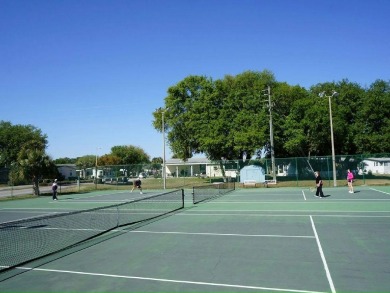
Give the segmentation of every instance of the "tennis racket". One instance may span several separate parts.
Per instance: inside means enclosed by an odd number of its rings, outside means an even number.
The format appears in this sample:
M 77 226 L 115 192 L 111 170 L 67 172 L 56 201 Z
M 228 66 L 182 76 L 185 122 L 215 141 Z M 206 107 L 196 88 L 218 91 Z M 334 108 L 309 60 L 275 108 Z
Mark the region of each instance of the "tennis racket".
M 316 187 L 310 187 L 310 192 L 315 192 L 316 191 Z

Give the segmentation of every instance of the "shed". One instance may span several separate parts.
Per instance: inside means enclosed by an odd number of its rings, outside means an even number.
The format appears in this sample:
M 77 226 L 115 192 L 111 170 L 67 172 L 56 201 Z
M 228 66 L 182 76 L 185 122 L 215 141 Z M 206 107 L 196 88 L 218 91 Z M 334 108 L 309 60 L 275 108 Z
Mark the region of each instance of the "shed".
M 240 182 L 243 183 L 247 182 L 264 183 L 265 181 L 265 175 L 264 171 L 262 167 L 253 165 L 250 165 L 245 167 L 240 170 Z

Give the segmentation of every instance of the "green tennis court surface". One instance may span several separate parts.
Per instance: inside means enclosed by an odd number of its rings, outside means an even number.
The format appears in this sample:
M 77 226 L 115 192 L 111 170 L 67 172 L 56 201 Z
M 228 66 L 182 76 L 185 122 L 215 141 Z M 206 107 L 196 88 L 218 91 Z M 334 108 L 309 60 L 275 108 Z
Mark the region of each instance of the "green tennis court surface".
M 316 198 L 309 189 L 287 188 L 238 189 L 216 198 L 196 204 L 192 203 L 192 189 L 185 190 L 185 208 L 154 220 L 120 227 L 66 250 L 41 258 L 0 274 L 0 287 L 2 292 L 185 292 L 388 292 L 390 287 L 390 187 L 358 187 L 352 195 L 344 188 L 324 188 L 325 198 Z M 1 202 L 0 223 L 45 215 L 53 215 L 117 204 L 133 199 L 137 200 L 141 195 L 121 192 L 110 194 L 96 193 L 65 197 L 54 203 L 49 197 L 17 201 Z M 150 196 L 164 191 L 154 191 L 142 196 Z M 0 252 L 0 260 L 5 261 L 4 252 Z M 67 234 L 73 231 L 64 229 L 61 233 Z

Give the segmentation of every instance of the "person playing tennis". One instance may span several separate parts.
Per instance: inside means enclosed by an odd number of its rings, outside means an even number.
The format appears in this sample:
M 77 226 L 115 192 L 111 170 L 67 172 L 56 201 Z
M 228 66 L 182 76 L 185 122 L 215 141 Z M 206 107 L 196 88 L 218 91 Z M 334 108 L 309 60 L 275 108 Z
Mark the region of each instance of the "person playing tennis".
M 349 193 L 354 193 L 353 186 L 354 174 L 349 170 L 351 169 L 348 169 L 347 174 L 347 181 L 348 185 Z
M 135 188 L 136 188 L 140 190 L 140 194 L 143 194 L 141 184 L 142 186 L 142 183 L 140 177 L 138 177 L 133 183 L 133 187 L 131 191 L 132 193 Z
M 323 182 L 319 171 L 317 171 L 313 174 L 315 174 L 316 180 L 316 186 L 317 188 L 315 196 L 322 198 L 324 197 L 323 191 L 322 190 Z
M 57 191 L 58 187 L 57 183 L 57 179 L 55 179 L 52 185 L 52 198 L 53 200 L 57 200 Z

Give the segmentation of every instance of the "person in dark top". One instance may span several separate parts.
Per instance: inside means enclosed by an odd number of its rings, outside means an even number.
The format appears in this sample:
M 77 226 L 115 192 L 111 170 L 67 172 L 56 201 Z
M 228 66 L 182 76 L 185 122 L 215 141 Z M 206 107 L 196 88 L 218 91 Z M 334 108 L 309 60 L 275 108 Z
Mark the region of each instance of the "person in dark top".
M 315 174 L 316 180 L 316 186 L 317 188 L 315 196 L 316 194 L 316 196 L 321 198 L 324 197 L 323 191 L 322 190 L 323 182 L 319 171 L 317 171 L 313 174 Z
M 53 200 L 57 200 L 57 190 L 58 186 L 57 183 L 57 179 L 55 179 L 52 185 L 52 196 Z
M 133 183 L 133 187 L 131 191 L 132 193 L 135 188 L 136 188 L 140 190 L 140 194 L 143 194 L 141 185 L 142 183 L 140 178 L 137 178 Z

